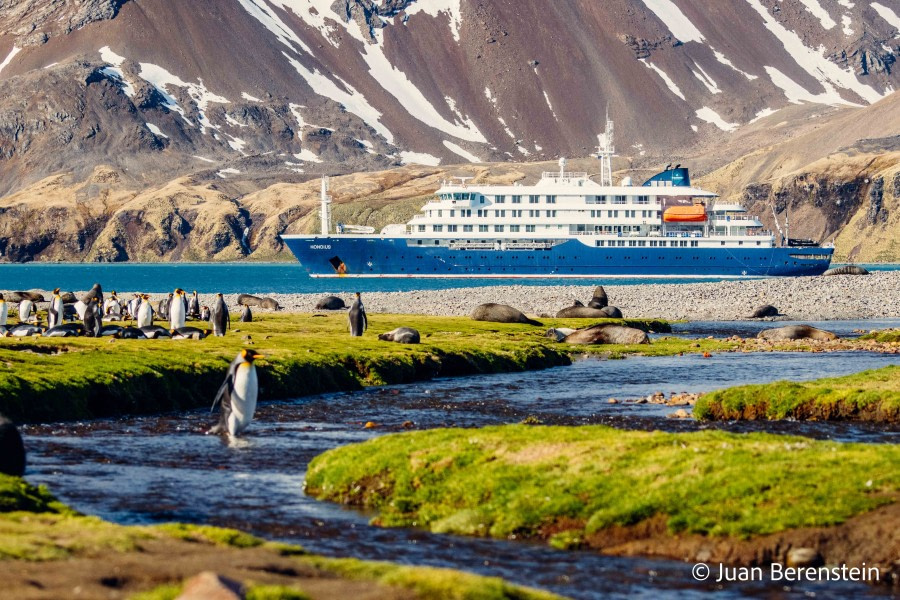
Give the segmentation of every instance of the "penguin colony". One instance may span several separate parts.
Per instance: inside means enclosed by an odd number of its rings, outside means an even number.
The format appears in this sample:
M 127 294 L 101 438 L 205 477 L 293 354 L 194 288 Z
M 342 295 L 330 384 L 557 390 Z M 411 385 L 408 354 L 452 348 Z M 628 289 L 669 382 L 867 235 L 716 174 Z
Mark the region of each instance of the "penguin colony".
M 46 313 L 47 323 L 44 327 L 37 305 L 46 301 L 43 295 L 35 292 L 14 292 L 8 295 L 19 302 L 17 307 L 18 323 L 10 323 L 9 301 L 0 292 L 0 337 L 24 337 L 33 336 L 56 337 L 109 337 L 123 339 L 203 339 L 209 335 L 224 336 L 230 326 L 230 316 L 222 294 L 218 294 L 212 310 L 201 305 L 197 290 L 190 294 L 178 287 L 155 305 L 148 294 L 135 294 L 130 299 L 120 299 L 115 291 L 105 296 L 100 283 L 95 285 L 78 300 L 72 293 L 63 293 L 56 287 L 50 297 Z M 188 320 L 198 322 L 207 321 L 202 327 L 188 326 Z M 249 309 L 245 308 L 242 321 L 252 320 Z M 165 327 L 154 323 L 165 320 Z

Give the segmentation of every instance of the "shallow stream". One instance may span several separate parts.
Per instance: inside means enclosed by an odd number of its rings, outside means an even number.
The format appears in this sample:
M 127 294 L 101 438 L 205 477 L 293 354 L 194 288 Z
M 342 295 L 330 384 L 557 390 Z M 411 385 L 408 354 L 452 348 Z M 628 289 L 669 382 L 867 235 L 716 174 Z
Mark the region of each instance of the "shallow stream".
M 900 363 L 898 355 L 859 353 L 722 353 L 706 359 L 696 356 L 614 360 L 584 359 L 570 366 L 542 371 L 450 379 L 312 397 L 262 405 L 249 432 L 238 445 L 229 447 L 219 437 L 201 435 L 215 420 L 205 411 L 136 418 L 24 427 L 29 454 L 29 480 L 45 484 L 77 510 L 129 525 L 174 520 L 239 528 L 270 538 L 299 543 L 314 553 L 456 568 L 506 578 L 513 582 L 544 588 L 578 599 L 662 597 L 698 598 L 711 592 L 722 598 L 764 597 L 772 598 L 889 596 L 888 589 L 836 582 L 789 587 L 767 582 L 728 584 L 723 588 L 693 581 L 689 563 L 659 559 L 609 557 L 589 552 L 562 552 L 537 544 L 443 536 L 407 529 L 384 529 L 368 526 L 368 515 L 305 497 L 302 486 L 308 460 L 326 449 L 402 429 L 402 422 L 412 421 L 416 429 L 449 426 L 469 427 L 518 422 L 531 414 L 547 424 L 610 424 L 621 428 L 687 430 L 715 427 L 737 431 L 764 430 L 845 441 L 900 443 L 897 427 L 841 423 L 731 423 L 705 424 L 665 417 L 675 408 L 651 404 L 609 403 L 608 398 L 631 399 L 658 392 L 695 392 L 778 379 L 806 380 Z M 366 420 L 379 423 L 378 429 L 363 429 Z

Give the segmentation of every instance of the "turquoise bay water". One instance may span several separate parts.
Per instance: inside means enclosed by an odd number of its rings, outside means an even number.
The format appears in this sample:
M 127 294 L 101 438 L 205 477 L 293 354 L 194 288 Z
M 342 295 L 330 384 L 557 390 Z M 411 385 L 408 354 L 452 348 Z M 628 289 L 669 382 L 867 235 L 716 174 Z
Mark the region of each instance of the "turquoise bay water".
M 391 279 L 311 279 L 297 263 L 261 263 L 116 263 L 110 264 L 46 263 L 0 264 L 0 290 L 52 289 L 58 287 L 64 290 L 76 291 L 88 289 L 97 281 L 107 290 L 138 291 L 150 293 L 166 292 L 178 287 L 203 293 L 298 293 L 400 291 L 505 285 L 628 285 L 654 283 L 689 283 L 719 281 L 723 278 L 628 278 L 566 279 L 551 278 L 541 279 Z M 900 264 L 864 265 L 870 270 L 900 270 Z

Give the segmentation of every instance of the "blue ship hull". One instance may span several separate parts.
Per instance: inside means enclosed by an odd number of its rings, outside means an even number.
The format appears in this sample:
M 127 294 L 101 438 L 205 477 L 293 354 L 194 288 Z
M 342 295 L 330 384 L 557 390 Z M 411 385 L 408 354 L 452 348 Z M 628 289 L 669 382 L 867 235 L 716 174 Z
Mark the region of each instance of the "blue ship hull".
M 284 237 L 285 243 L 311 277 L 497 277 L 502 278 L 623 276 L 674 277 L 724 277 L 809 276 L 822 274 L 829 266 L 833 249 L 817 247 L 778 247 L 774 248 L 736 247 L 711 248 L 589 247 L 577 240 L 570 240 L 549 249 L 531 250 L 472 250 L 452 249 L 446 246 L 409 245 L 410 239 L 404 238 L 357 237 L 309 237 Z

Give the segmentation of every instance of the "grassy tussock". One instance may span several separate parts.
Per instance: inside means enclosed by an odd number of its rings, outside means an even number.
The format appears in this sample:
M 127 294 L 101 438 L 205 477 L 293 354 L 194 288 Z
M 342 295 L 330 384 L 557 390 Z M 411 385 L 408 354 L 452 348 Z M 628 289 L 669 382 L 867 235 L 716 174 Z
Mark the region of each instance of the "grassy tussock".
M 517 425 L 470 430 L 448 429 L 390 435 L 328 451 L 312 461 L 307 474 L 307 492 L 322 499 L 365 506 L 380 511 L 376 522 L 388 526 L 423 526 L 435 532 L 485 536 L 547 539 L 559 546 L 578 545 L 584 537 L 613 526 L 630 526 L 655 518 L 664 519 L 669 531 L 744 537 L 800 527 L 838 524 L 854 515 L 896 500 L 900 491 L 900 447 L 892 445 L 835 444 L 794 437 L 760 434 L 739 435 L 710 431 L 680 434 L 626 431 L 599 426 L 573 427 L 532 427 Z
M 694 416 L 699 419 L 848 419 L 852 418 L 895 422 L 900 420 L 900 366 L 889 366 L 883 368 L 835 378 L 825 378 L 807 382 L 778 381 L 766 384 L 740 386 L 708 393 L 700 397 L 694 409 Z

